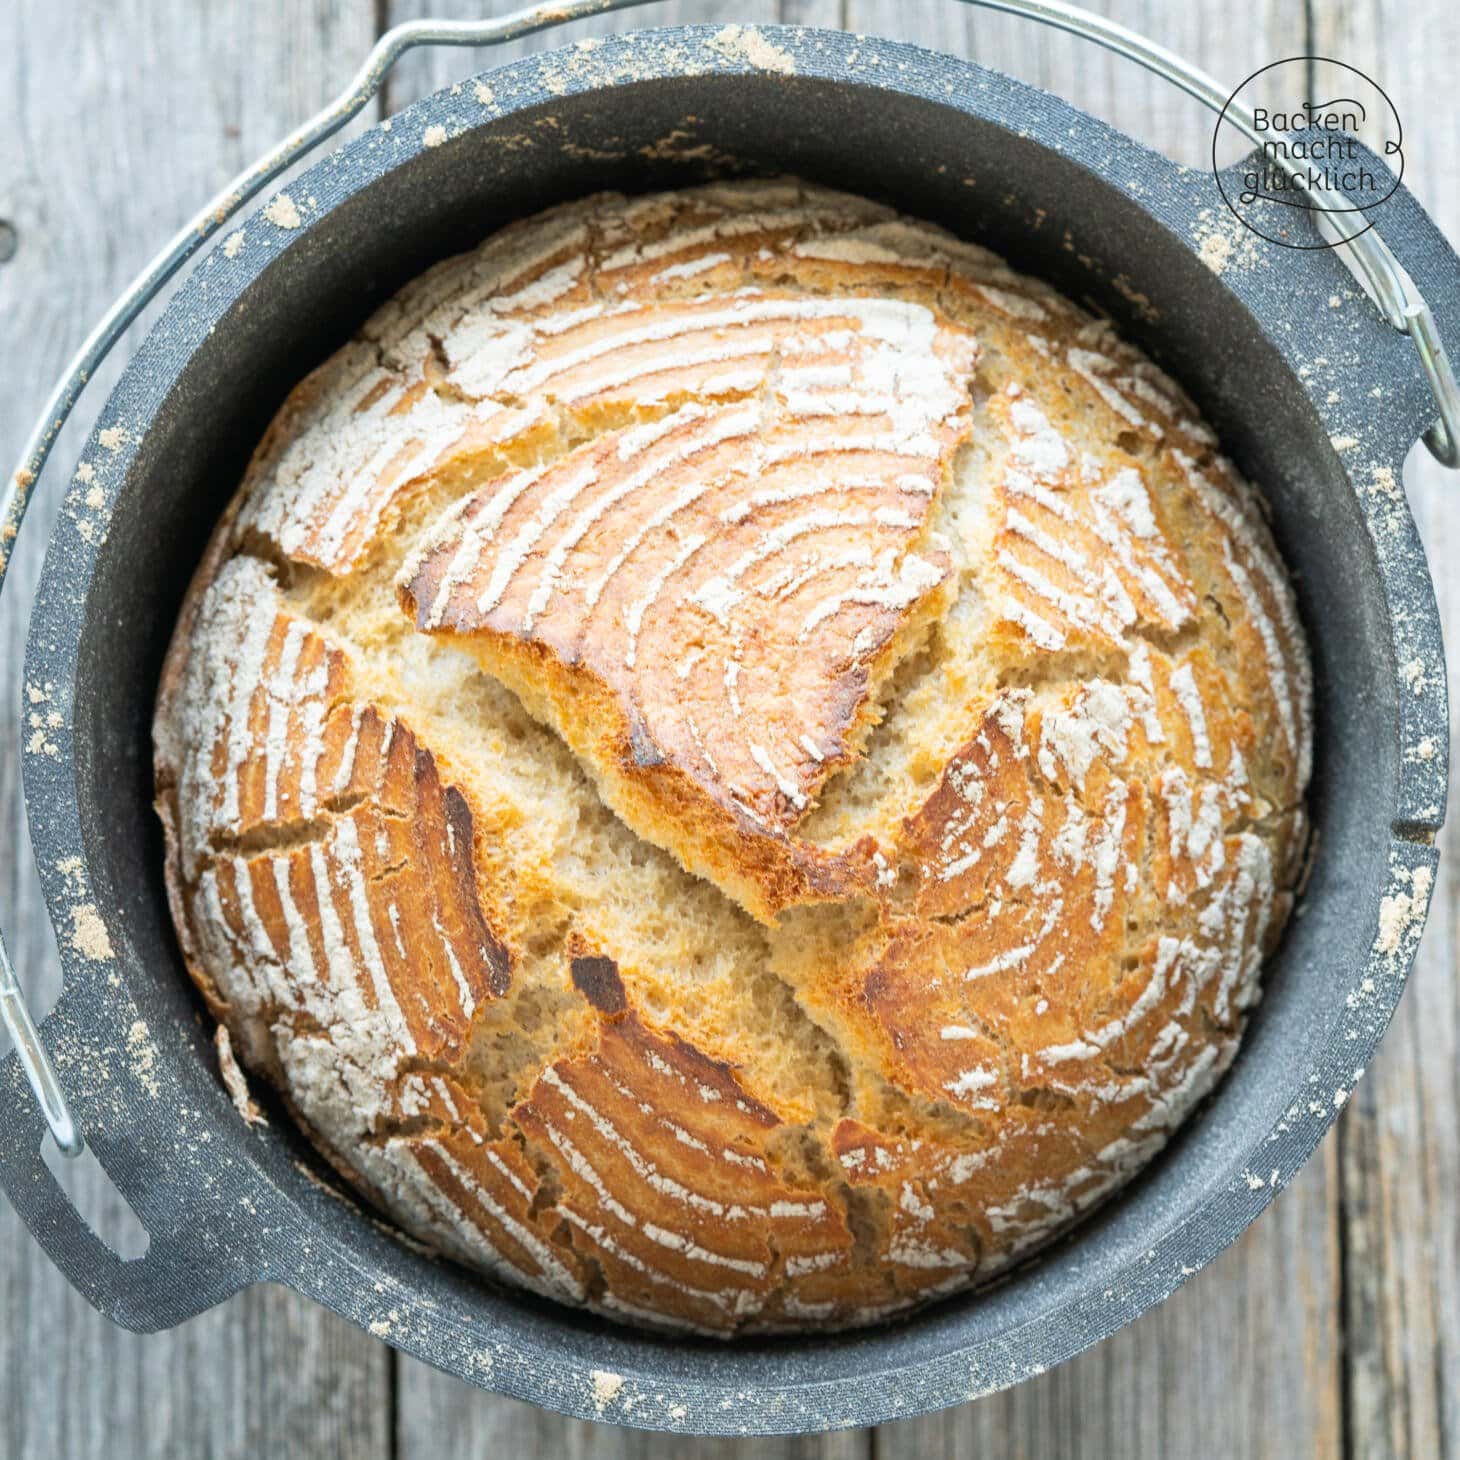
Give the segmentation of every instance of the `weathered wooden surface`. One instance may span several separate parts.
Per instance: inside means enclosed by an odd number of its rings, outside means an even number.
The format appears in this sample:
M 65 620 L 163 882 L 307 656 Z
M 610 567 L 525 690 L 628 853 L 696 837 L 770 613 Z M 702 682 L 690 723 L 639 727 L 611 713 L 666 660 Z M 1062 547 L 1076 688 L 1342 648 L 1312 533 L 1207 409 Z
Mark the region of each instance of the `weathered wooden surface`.
M 282 1290 L 256 1290 L 174 1332 L 141 1339 L 110 1329 L 51 1270 L 19 1222 L 0 1204 L 0 1457 L 339 1455 L 353 1457 L 803 1457 L 808 1460 L 949 1456 L 1440 1455 L 1460 1452 L 1460 1039 L 1454 923 L 1460 880 L 1448 855 L 1415 978 L 1393 1030 L 1341 1127 L 1259 1224 L 1169 1303 L 1092 1352 L 1017 1390 L 938 1416 L 868 1431 L 783 1442 L 676 1442 L 556 1418 L 473 1390 L 392 1352 Z M 14 257 L 0 226 L 0 455 L 8 462 L 65 355 L 144 259 L 201 199 L 345 81 L 381 25 L 419 14 L 468 16 L 515 8 L 499 0 L 210 0 L 210 4 L 13 0 L 0 16 L 0 220 L 14 227 Z M 1388 87 L 1406 124 L 1410 183 L 1452 236 L 1460 236 L 1460 108 L 1454 96 L 1460 15 L 1439 0 L 1317 0 L 1305 7 L 1236 0 L 1168 6 L 1157 0 L 1103 0 L 1097 7 L 1234 82 L 1265 61 L 1314 49 L 1362 64 Z M 796 21 L 888 34 L 969 55 L 1059 92 L 1185 162 L 1202 163 L 1211 131 L 1202 111 L 1157 80 L 1069 38 L 941 0 L 687 0 L 573 27 L 571 37 L 672 20 Z M 0 736 L 0 909 L 17 963 L 43 1002 L 58 980 L 53 943 L 24 849 L 14 738 Z M 1406 480 L 1436 567 L 1460 562 L 1460 486 L 1417 452 Z M 0 626 L 0 704 L 12 715 L 24 620 L 15 605 L 34 585 L 45 533 L 32 531 L 21 548 Z M 414 55 L 390 81 L 388 110 L 478 68 L 468 53 Z M 1460 642 L 1460 579 L 1438 585 L 1452 642 Z M 77 1199 L 101 1221 L 116 1215 L 104 1189 L 82 1183 Z M 539 36 L 512 54 L 557 43 Z
M 1348 1420 L 1353 1453 L 1367 1457 L 1452 1456 L 1460 1451 L 1460 992 L 1460 928 L 1460 819 L 1452 813 L 1442 838 L 1439 884 L 1413 978 L 1378 1057 L 1360 1086 L 1339 1134 L 1346 1279 Z M 1405 10 L 1379 0 L 1337 0 L 1317 9 L 1313 50 L 1324 57 L 1351 58 L 1387 87 L 1404 126 L 1407 182 L 1450 238 L 1460 237 L 1460 107 L 1457 102 L 1460 13 L 1453 5 Z M 1405 482 L 1432 564 L 1453 667 L 1460 636 L 1460 478 L 1439 468 L 1421 446 L 1410 455 Z
M 160 8 L 140 0 L 58 5 L 44 0 L 9 0 L 0 7 L 0 215 L 15 228 L 15 255 L 0 267 L 0 449 L 9 464 L 53 380 L 84 333 L 157 247 L 232 175 L 343 84 L 374 37 L 373 16 L 349 0 L 225 0 Z M 0 1454 L 8 1460 L 69 1460 L 74 1457 L 306 1455 L 385 1457 L 391 1446 L 391 1354 L 368 1336 L 280 1290 L 258 1289 L 178 1330 L 142 1340 L 106 1325 L 63 1281 L 4 1202 L 0 1203 Z M 4 815 L 0 878 L 4 924 L 18 968 L 43 999 L 60 984 L 55 952 L 24 837 L 14 735 L 0 735 L 0 804 Z M 15 608 L 37 578 L 45 531 L 22 539 L 0 629 L 5 721 L 13 725 L 24 617 Z M 74 464 L 81 437 L 75 434 L 58 448 L 58 463 Z M 93 1183 L 82 1210 L 110 1205 Z M 98 405 L 116 371 L 96 384 Z

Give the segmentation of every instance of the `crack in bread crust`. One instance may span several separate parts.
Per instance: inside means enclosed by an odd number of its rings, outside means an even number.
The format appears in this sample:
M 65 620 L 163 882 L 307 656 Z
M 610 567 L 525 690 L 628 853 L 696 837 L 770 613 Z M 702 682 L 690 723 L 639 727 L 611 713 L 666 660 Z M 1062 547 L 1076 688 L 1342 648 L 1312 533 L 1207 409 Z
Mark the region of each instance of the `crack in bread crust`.
M 248 1066 L 272 1081 L 329 1158 L 403 1227 L 474 1268 L 626 1319 L 714 1333 L 867 1323 L 994 1274 L 1066 1226 L 1148 1161 L 1229 1063 L 1300 871 L 1311 738 L 1307 660 L 1290 593 L 1255 502 L 1177 387 L 1101 325 L 983 251 L 866 202 L 789 181 L 716 185 L 632 200 L 605 195 L 524 221 L 417 279 L 293 393 L 266 436 L 189 592 L 164 674 L 154 735 L 170 899 L 187 965 Z
M 667 311 L 655 303 L 627 304 L 553 339 L 554 355 L 524 372 L 535 388 L 584 389 L 573 377 L 608 357 L 613 379 L 653 397 L 667 360 L 690 401 L 659 422 L 602 436 L 550 466 L 485 487 L 421 546 L 401 574 L 402 596 L 418 627 L 474 650 L 486 668 L 532 701 L 584 759 L 632 829 L 670 848 L 696 873 L 714 856 L 714 878 L 762 916 L 802 887 L 825 898 L 837 892 L 790 863 L 776 867 L 778 848 L 827 777 L 854 757 L 877 685 L 893 668 L 906 624 L 938 611 L 947 558 L 926 542 L 927 515 L 967 423 L 975 341 L 916 302 L 877 298 L 831 299 L 782 287 L 737 290 Z M 728 406 L 703 404 L 697 371 L 722 371 L 755 397 Z M 735 876 L 754 853 L 770 887 Z

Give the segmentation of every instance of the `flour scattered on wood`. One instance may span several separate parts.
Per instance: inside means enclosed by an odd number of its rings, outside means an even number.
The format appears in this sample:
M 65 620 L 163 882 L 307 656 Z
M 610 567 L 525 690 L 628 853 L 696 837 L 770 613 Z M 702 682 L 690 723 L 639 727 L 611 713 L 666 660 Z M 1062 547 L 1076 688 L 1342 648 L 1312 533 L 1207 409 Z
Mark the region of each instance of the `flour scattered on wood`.
M 72 908 L 72 930 L 70 940 L 72 946 L 88 960 L 97 962 L 110 960 L 115 956 L 107 931 L 94 905 L 90 903 L 85 903 Z
M 279 193 L 264 210 L 264 216 L 281 229 L 291 230 L 300 227 L 302 219 L 296 205 L 288 193 Z

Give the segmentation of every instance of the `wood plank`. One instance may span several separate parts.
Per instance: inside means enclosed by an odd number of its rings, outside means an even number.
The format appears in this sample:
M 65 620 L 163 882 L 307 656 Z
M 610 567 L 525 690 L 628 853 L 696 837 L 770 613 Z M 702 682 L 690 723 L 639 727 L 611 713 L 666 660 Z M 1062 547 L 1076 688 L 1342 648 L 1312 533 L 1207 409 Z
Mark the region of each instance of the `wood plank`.
M 1460 1283 L 1455 912 L 1460 885 L 1447 860 L 1412 990 L 1345 1123 L 1339 1160 L 1331 1141 L 1264 1220 L 1181 1295 L 1096 1351 L 1011 1394 L 878 1433 L 878 1455 L 1263 1453 L 1334 1453 L 1339 1449 L 1337 1189 L 1345 1190 L 1351 1454 L 1444 1454 L 1460 1450 Z M 8 85 L 0 105 L 0 217 L 16 226 L 15 257 L 0 264 L 0 359 L 26 361 L 0 404 L 0 456 L 13 451 L 69 346 L 187 209 L 348 76 L 370 35 L 367 7 L 313 0 L 169 7 L 161 16 L 142 0 L 57 7 L 24 0 L 0 18 Z M 0 1288 L 8 1320 L 0 1334 L 0 1452 L 7 1456 L 306 1453 L 376 1455 L 389 1449 L 389 1352 L 282 1291 L 256 1291 L 172 1334 L 141 1340 L 112 1331 L 66 1288 L 8 1210 L 0 1211 Z M 1200 112 L 1159 83 L 1062 37 L 1036 38 L 1023 23 L 936 6 L 782 0 L 783 18 L 895 34 L 958 50 L 1055 89 L 1187 162 L 1202 163 L 1207 135 Z M 1439 150 L 1453 134 L 1453 59 L 1459 22 L 1431 0 L 1426 21 L 1395 0 L 1339 0 L 1314 8 L 1318 51 L 1354 58 L 1392 90 L 1412 140 L 1410 180 L 1452 236 L 1460 235 L 1455 163 Z M 686 1445 L 566 1422 L 472 1391 L 403 1359 L 399 1454 L 867 1455 L 866 1439 L 854 1433 L 783 1446 Z M 1264 61 L 1303 49 L 1299 14 L 1272 16 L 1261 2 L 1176 8 L 1124 0 L 1110 12 L 1234 80 Z M 0 896 L 18 965 L 42 994 L 57 983 L 54 949 L 23 847 L 13 741 L 0 740 Z M 1458 560 L 1455 479 L 1419 456 L 1405 478 L 1435 564 Z M 0 679 L 12 714 L 23 619 L 14 609 L 39 573 L 41 532 L 26 539 L 0 624 Z M 574 36 L 674 18 L 766 19 L 773 10 L 765 4 L 659 6 L 574 28 Z M 461 56 L 408 62 L 391 105 L 478 68 Z M 1460 640 L 1460 582 L 1438 584 L 1452 643 Z
M 778 19 L 780 23 L 825 28 L 847 28 L 847 0 L 780 0 L 778 8 Z
M 1392 1028 L 1345 1116 L 1341 1139 L 1347 1257 L 1345 1272 L 1350 1327 L 1348 1349 L 1348 1419 L 1353 1454 L 1371 1458 L 1460 1454 L 1460 998 L 1460 820 L 1453 812 L 1440 841 L 1440 879 L 1414 973 Z M 1460 135 L 1455 98 L 1455 56 L 1460 48 L 1460 15 L 1452 5 L 1420 14 L 1394 0 L 1338 0 L 1315 9 L 1315 53 L 1359 65 L 1389 92 L 1405 128 L 1406 182 L 1452 240 L 1460 236 Z M 1434 570 L 1442 619 L 1452 650 L 1460 634 L 1460 480 L 1417 446 L 1405 470 L 1405 486 Z M 1452 359 L 1460 358 L 1460 339 L 1447 340 Z
M 871 1460 L 870 1430 L 854 1430 L 819 1436 L 743 1439 L 699 1439 L 650 1433 L 552 1415 L 532 1405 L 474 1391 L 458 1380 L 428 1370 L 414 1360 L 404 1359 L 400 1368 L 398 1460 L 439 1460 L 443 1455 L 462 1460 L 509 1457 L 513 1460 L 672 1460 Z
M 478 1457 L 510 1456 L 524 1460 L 573 1460 L 590 1455 L 596 1460 L 660 1460 L 671 1455 L 716 1460 L 755 1456 L 767 1460 L 862 1460 L 870 1454 L 869 1431 L 853 1431 L 829 1436 L 782 1440 L 726 1441 L 687 1441 L 565 1419 L 523 1404 L 472 1390 L 461 1382 L 402 1355 L 397 1399 L 399 1460 L 431 1460 L 440 1455 Z M 639 26 L 702 22 L 767 22 L 781 17 L 774 0 L 698 0 L 694 3 L 655 4 L 629 15 L 599 18 L 486 53 L 431 52 L 408 58 L 392 81 L 389 104 L 392 112 L 434 89 L 454 83 L 484 67 L 592 35 L 601 35 Z M 477 0 L 394 0 L 389 11 L 391 23 L 424 13 L 450 17 L 499 13 L 515 8 L 508 0 L 493 0 L 485 7 Z M 835 25 L 840 17 L 840 0 L 795 0 L 798 23 Z
M 371 18 L 348 0 L 225 0 L 205 6 L 21 0 L 0 10 L 0 214 L 14 229 L 14 256 L 0 266 L 0 356 L 9 366 L 0 406 L 0 452 L 7 468 L 56 373 L 92 323 L 154 249 L 239 168 L 322 103 L 352 72 L 374 36 Z M 375 1341 L 281 1289 L 258 1289 L 176 1331 L 144 1339 L 111 1328 L 68 1287 L 5 1204 L 0 1205 L 0 1452 L 10 1460 L 163 1455 L 319 1454 L 372 1460 L 390 1453 L 389 1356 Z M 47 1007 L 60 981 L 55 951 L 24 838 L 14 734 L 0 735 L 0 895 L 15 962 L 40 1007 Z M 22 540 L 0 623 L 0 684 L 8 723 L 15 723 L 25 612 L 59 494 L 48 490 Z M 120 1204 L 108 1185 L 83 1181 L 75 1193 L 81 1210 L 105 1217 Z M 82 413 L 98 410 L 118 372 L 111 368 L 95 382 Z M 68 472 L 82 438 L 72 430 L 58 449 L 57 466 Z
M 937 1416 L 886 1427 L 877 1434 L 880 1460 L 1004 1454 L 1039 1456 L 1330 1455 L 1342 1447 L 1337 1143 L 1329 1141 L 1266 1215 L 1228 1252 L 1160 1308 L 1089 1353 L 1013 1391 Z M 1200 106 L 1154 76 L 1070 36 L 1047 32 L 1011 17 L 972 12 L 954 4 L 909 7 L 890 0 L 852 0 L 848 19 L 853 28 L 915 41 L 970 56 L 1063 96 L 1187 165 L 1208 166 L 1212 122 Z M 1277 14 L 1259 0 L 1221 6 L 1163 6 L 1156 0 L 1103 0 L 1093 8 L 1236 81 L 1271 58 L 1302 51 L 1301 12 Z

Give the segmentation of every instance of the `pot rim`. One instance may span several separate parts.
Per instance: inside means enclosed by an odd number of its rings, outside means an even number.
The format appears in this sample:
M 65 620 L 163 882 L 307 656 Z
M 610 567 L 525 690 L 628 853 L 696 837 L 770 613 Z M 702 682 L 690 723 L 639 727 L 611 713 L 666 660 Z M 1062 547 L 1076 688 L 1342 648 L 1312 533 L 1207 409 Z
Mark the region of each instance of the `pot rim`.
M 1197 251 L 1197 242 L 1177 226 L 1190 210 L 1190 173 L 1060 100 L 970 62 L 900 43 L 795 27 L 754 27 L 770 51 L 726 50 L 720 26 L 629 31 L 593 45 L 547 51 L 480 74 L 500 102 L 481 104 L 470 82 L 424 98 L 331 154 L 284 187 L 306 217 L 293 229 L 268 220 L 267 202 L 240 224 L 237 249 L 212 248 L 156 321 L 96 423 L 85 451 L 95 478 L 72 488 L 50 543 L 27 650 L 24 682 L 43 689 L 65 724 L 53 734 L 54 754 L 32 740 L 24 752 L 27 807 L 38 864 L 66 970 L 59 1033 L 79 1018 L 80 994 L 113 974 L 121 983 L 102 995 L 121 1042 L 137 1020 L 131 982 L 152 977 L 131 958 L 90 959 L 67 934 L 80 907 L 93 907 L 115 948 L 127 949 L 126 924 L 102 895 L 81 826 L 76 749 L 77 639 L 107 522 L 148 430 L 197 346 L 284 249 L 307 246 L 312 223 L 439 142 L 427 132 L 444 126 L 448 139 L 581 94 L 673 78 L 779 71 L 785 56 L 798 76 L 911 97 L 1015 131 L 1029 129 L 1034 143 L 1072 158 L 1071 129 L 1080 129 L 1079 161 Z M 1277 1124 L 1256 1147 L 1236 1154 L 1225 1186 L 1179 1218 L 1093 1263 L 1080 1301 L 1053 1301 L 1021 1325 L 980 1336 L 975 1319 L 987 1287 L 891 1325 L 818 1342 L 851 1358 L 829 1377 L 798 1371 L 797 1355 L 773 1342 L 706 1346 L 619 1329 L 593 1332 L 577 1315 L 506 1292 L 492 1297 L 530 1321 L 503 1324 L 486 1358 L 462 1359 L 463 1344 L 481 1344 L 473 1311 L 396 1284 L 382 1301 L 378 1268 L 319 1228 L 307 1192 L 283 1189 L 253 1161 L 228 1161 L 214 1191 L 248 1196 L 275 1234 L 219 1262 L 238 1261 L 235 1287 L 257 1279 L 285 1282 L 418 1356 L 495 1390 L 572 1415 L 694 1433 L 780 1433 L 884 1422 L 987 1394 L 1070 1358 L 1154 1306 L 1233 1241 L 1272 1199 L 1277 1185 L 1252 1181 L 1249 1166 L 1294 1174 L 1338 1113 L 1337 1101 Z M 1418 890 L 1411 873 L 1436 863 L 1431 837 L 1443 816 L 1445 754 L 1421 760 L 1420 742 L 1449 747 L 1446 696 L 1431 692 L 1399 718 L 1391 896 Z M 1421 660 L 1432 681 L 1444 677 L 1438 618 L 1423 552 L 1404 501 L 1359 493 L 1392 612 L 1397 664 Z M 1348 1090 L 1388 1022 L 1413 960 L 1424 911 L 1417 910 L 1396 949 L 1372 948 L 1369 970 L 1379 988 L 1350 1040 L 1338 1029 L 1313 1070 L 1294 1073 L 1293 1092 Z M 227 1105 L 213 1074 L 191 1055 L 158 1045 L 164 1096 Z M 1372 424 L 1365 460 L 1388 462 L 1398 480 L 1405 450 L 1418 433 L 1406 408 Z M 1265 286 L 1245 274 L 1221 281 L 1251 313 Z M 600 1355 L 599 1366 L 544 1349 L 544 1333 Z M 100 533 L 82 534 L 86 495 L 101 488 Z M 77 1101 L 89 1129 L 110 1105 L 86 1091 Z M 1024 1279 L 1071 1248 L 1046 1248 L 1015 1276 Z M 125 1193 L 127 1172 L 99 1155 Z M 313 1246 L 314 1267 L 299 1260 Z

